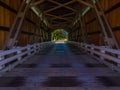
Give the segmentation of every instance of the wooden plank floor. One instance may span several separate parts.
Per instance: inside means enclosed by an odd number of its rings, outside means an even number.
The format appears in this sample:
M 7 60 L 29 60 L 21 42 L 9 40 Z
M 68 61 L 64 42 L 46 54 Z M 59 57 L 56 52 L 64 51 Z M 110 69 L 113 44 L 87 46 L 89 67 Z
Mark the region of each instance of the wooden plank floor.
M 82 51 L 77 48 L 70 45 L 62 44 L 57 43 L 53 48 L 45 48 L 47 49 L 33 56 L 23 63 L 19 65 L 11 71 L 6 73 L 2 76 L 0 78 L 0 90 L 120 90 L 120 74 L 111 70 L 104 65 L 95 60 L 94 60 L 89 56 L 87 55 Z

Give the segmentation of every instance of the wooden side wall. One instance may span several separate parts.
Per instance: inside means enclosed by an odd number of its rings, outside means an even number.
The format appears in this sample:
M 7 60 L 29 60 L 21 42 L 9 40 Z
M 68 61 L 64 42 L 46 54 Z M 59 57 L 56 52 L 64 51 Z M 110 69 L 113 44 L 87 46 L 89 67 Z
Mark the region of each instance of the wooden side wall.
M 110 24 L 110 26 L 112 30 L 119 45 L 120 47 L 120 0 L 99 0 L 102 7 L 104 11 L 109 24 Z M 83 16 L 82 20 L 83 18 L 83 23 L 85 24 L 84 29 L 86 35 L 87 32 L 87 39 L 88 43 L 92 43 L 96 45 L 102 45 L 104 44 L 103 41 L 104 38 L 102 37 L 101 33 L 100 29 L 101 30 L 100 26 L 97 19 L 96 20 L 95 12 L 91 9 Z M 82 34 L 81 27 L 77 28 L 77 29 L 72 31 L 71 33 L 70 31 L 70 40 L 76 41 L 83 42 L 84 40 L 82 36 Z M 76 32 L 77 34 L 77 39 L 76 36 Z M 79 21 L 78 23 L 80 23 Z
M 120 46 L 120 0 L 99 0 L 102 7 L 105 13 L 107 19 L 110 25 L 117 40 L 117 41 L 119 44 Z M 104 44 L 102 43 L 103 39 L 100 33 L 100 27 L 97 20 L 96 19 L 94 14 L 92 10 L 90 10 L 84 17 L 86 25 L 86 30 L 87 28 L 89 39 L 90 37 L 90 42 L 95 44 L 97 45 L 99 45 Z
M 15 0 L 13 4 L 12 0 L 1 0 L 0 3 L 0 49 L 1 49 L 3 45 L 9 30 L 9 29 L 11 26 L 15 18 L 13 17 L 15 17 L 17 12 L 16 12 L 20 6 L 21 2 L 21 0 Z
M 7 36 L 9 32 L 10 28 L 12 25 L 16 16 L 18 10 L 22 2 L 22 0 L 0 0 L 0 48 L 1 50 L 3 46 Z M 43 36 L 37 35 L 37 33 L 38 35 L 40 31 L 39 31 L 36 33 L 37 28 L 35 27 L 37 27 L 36 24 L 37 23 L 40 21 L 40 18 L 35 15 L 31 10 L 29 10 L 26 18 L 23 23 L 22 30 L 22 35 L 21 33 L 18 45 L 21 46 L 23 46 L 27 44 L 31 43 L 34 37 L 34 35 L 35 35 L 42 39 L 41 37 Z

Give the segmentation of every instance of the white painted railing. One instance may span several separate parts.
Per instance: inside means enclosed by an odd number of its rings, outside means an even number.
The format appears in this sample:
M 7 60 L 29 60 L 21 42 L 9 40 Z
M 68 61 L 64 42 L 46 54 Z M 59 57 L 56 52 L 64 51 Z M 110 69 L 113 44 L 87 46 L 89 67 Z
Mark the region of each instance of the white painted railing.
M 95 58 L 109 67 L 113 70 L 115 70 L 119 72 L 120 72 L 120 50 L 117 50 L 108 48 L 101 46 L 90 45 L 88 44 L 76 42 L 70 41 L 68 42 L 70 43 L 85 50 L 85 52 L 86 52 Z
M 44 43 L 39 43 L 31 45 L 28 45 L 24 47 L 15 48 L 10 50 L 2 51 L 0 51 L 0 72 L 3 72 L 8 71 L 15 67 L 17 65 L 21 63 L 26 60 L 27 60 L 27 58 L 31 57 L 33 55 L 43 49 L 52 45 L 53 45 L 53 42 L 42 42 Z

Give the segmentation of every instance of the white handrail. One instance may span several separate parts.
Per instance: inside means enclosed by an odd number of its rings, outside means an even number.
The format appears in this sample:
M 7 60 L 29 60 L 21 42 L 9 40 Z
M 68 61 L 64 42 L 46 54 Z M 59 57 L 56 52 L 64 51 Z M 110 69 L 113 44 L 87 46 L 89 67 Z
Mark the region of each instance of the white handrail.
M 102 62 L 107 65 L 114 70 L 116 70 L 120 72 L 120 50 L 112 49 L 99 46 L 91 45 L 84 43 L 82 43 L 71 41 L 68 42 L 74 45 L 83 49 L 92 56 L 96 58 L 97 60 L 98 58 L 100 62 Z
M 40 43 L 37 43 L 32 45 L 28 45 L 24 47 L 14 48 L 10 50 L 2 51 L 0 51 L 0 72 L 5 71 L 3 72 L 10 70 L 16 66 L 18 64 L 24 61 L 25 59 L 26 57 L 26 59 L 38 52 L 43 49 L 49 46 L 53 45 L 53 42 L 44 42 Z M 13 62 L 12 64 L 10 63 Z

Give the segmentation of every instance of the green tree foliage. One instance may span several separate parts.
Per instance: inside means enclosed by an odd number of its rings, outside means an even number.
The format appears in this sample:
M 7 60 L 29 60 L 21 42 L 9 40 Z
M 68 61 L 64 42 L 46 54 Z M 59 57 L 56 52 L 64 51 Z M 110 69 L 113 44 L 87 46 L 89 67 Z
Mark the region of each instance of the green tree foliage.
M 52 33 L 52 40 L 60 40 L 67 39 L 68 38 L 68 34 L 65 30 L 61 29 L 58 29 L 53 32 Z

